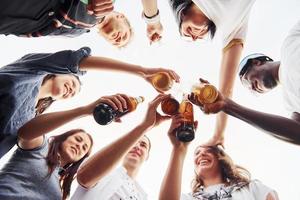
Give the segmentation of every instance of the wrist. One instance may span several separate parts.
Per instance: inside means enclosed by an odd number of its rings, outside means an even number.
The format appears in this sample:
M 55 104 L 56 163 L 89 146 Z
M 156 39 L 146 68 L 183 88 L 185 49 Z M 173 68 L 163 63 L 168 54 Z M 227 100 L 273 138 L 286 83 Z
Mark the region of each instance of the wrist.
M 226 113 L 229 113 L 234 105 L 234 102 L 229 98 L 225 97 L 224 101 L 224 105 L 222 111 Z
M 181 156 L 185 157 L 184 156 L 186 155 L 187 151 L 188 150 L 187 145 L 181 144 L 183 145 L 179 145 L 175 146 L 174 144 L 173 149 L 174 150 L 172 150 L 174 154 Z
M 156 14 L 152 15 L 149 15 L 151 16 L 145 14 L 145 12 L 142 13 L 142 17 L 146 24 L 156 24 L 160 22 L 160 18 L 159 11 L 158 8 Z

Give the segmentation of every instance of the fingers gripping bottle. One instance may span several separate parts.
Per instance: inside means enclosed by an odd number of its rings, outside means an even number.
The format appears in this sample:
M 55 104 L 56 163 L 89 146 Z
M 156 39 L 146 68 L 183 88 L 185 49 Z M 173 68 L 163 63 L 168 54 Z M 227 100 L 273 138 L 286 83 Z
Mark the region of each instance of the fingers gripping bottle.
M 105 103 L 101 103 L 96 106 L 93 112 L 93 115 L 96 122 L 101 125 L 106 125 L 112 122 L 114 119 L 119 118 L 130 112 L 134 111 L 137 107 L 138 104 L 143 102 L 144 101 L 144 97 L 140 96 L 135 98 L 134 97 L 130 97 L 128 102 L 127 103 L 127 109 L 122 112 L 115 110 L 109 105 Z
M 213 85 L 206 83 L 201 83 L 193 86 L 192 91 L 196 96 L 198 100 L 201 104 L 214 103 L 216 100 L 218 96 L 218 90 Z
M 169 73 L 162 72 L 160 72 L 155 74 L 150 77 L 151 82 L 154 87 L 155 88 L 160 91 L 167 91 L 171 88 L 173 84 L 173 80 L 171 78 L 168 74 Z
M 180 141 L 185 142 L 189 142 L 193 140 L 195 136 L 194 118 L 193 113 L 193 104 L 188 101 L 186 95 L 180 104 L 179 111 L 179 112 L 183 117 L 184 119 L 182 123 L 176 130 L 176 138 Z

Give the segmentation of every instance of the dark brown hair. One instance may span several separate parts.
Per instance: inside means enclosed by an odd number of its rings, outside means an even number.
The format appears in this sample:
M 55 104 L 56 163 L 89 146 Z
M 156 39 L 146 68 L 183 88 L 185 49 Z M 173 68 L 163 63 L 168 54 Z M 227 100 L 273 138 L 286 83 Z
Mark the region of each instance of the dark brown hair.
M 233 160 L 226 154 L 224 150 L 217 146 L 210 146 L 204 148 L 209 148 L 210 152 L 214 154 L 217 158 L 219 162 L 222 178 L 223 181 L 227 186 L 239 183 L 245 183 L 246 185 L 249 184 L 251 175 L 249 171 L 242 167 L 234 164 Z M 204 184 L 200 177 L 196 174 L 196 177 L 193 179 L 192 184 L 192 192 L 195 193 L 200 187 L 204 185 Z
M 45 97 L 47 98 L 39 99 L 37 104 L 35 108 L 36 108 L 36 116 L 41 114 L 51 106 L 51 105 L 55 100 L 51 97 Z M 43 80 L 41 85 L 45 84 L 45 82 L 57 76 L 54 74 L 49 74 L 45 76 Z M 81 82 L 78 76 L 74 75 L 78 80 L 81 86 Z
M 177 23 L 179 27 L 180 35 L 181 33 L 181 31 L 180 31 L 183 21 L 183 17 L 187 14 L 189 10 L 194 4 L 192 0 L 169 0 L 169 3 L 171 7 Z M 211 20 L 207 18 L 207 27 L 210 38 L 213 39 L 215 35 L 216 31 L 216 27 L 215 23 Z
M 60 163 L 59 152 L 62 144 L 68 137 L 73 135 L 79 132 L 85 132 L 84 130 L 80 129 L 74 129 L 59 135 L 58 135 L 51 137 L 51 140 L 49 144 L 49 149 L 48 154 L 46 158 L 46 160 L 48 167 L 48 177 L 52 174 L 55 169 Z M 60 186 L 63 194 L 63 198 L 61 199 L 66 199 L 69 195 L 70 194 L 71 184 L 74 179 L 78 169 L 80 165 L 84 160 L 84 159 L 90 155 L 93 144 L 93 140 L 91 136 L 87 133 L 85 133 L 89 136 L 91 143 L 91 145 L 89 151 L 79 160 L 75 162 L 65 165 L 59 175 L 60 175 Z

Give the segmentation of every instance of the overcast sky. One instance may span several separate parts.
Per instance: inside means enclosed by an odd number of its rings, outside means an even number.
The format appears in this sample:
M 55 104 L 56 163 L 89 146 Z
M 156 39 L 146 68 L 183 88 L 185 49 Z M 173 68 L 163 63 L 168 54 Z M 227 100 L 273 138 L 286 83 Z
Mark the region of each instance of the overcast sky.
M 178 30 L 173 16 L 166 1 L 159 1 L 161 20 L 164 27 L 164 34 L 161 42 L 150 46 L 145 34 L 145 25 L 141 18 L 142 7 L 139 1 L 120 0 L 116 2 L 116 10 L 126 13 L 134 29 L 134 37 L 130 45 L 126 48 L 119 50 L 108 45 L 95 31 L 77 38 L 66 39 L 49 37 L 28 39 L 11 36 L 0 36 L 1 52 L 0 66 L 3 66 L 17 59 L 25 54 L 35 52 L 53 52 L 66 49 L 77 49 L 83 46 L 91 47 L 93 55 L 105 56 L 149 67 L 166 67 L 174 69 L 181 77 L 182 84 L 173 88 L 172 93 L 179 96 L 181 91 L 188 91 L 193 83 L 197 82 L 199 77 L 203 77 L 217 86 L 218 82 L 221 45 L 218 39 L 214 41 L 188 42 L 182 40 L 179 36 Z M 300 164 L 299 147 L 274 139 L 263 132 L 239 120 L 230 117 L 226 131 L 226 149 L 236 163 L 246 167 L 251 173 L 253 179 L 258 179 L 278 192 L 280 199 L 289 200 L 300 199 L 299 185 L 300 175 Z M 133 96 L 143 95 L 147 100 L 135 112 L 125 117 L 122 124 L 111 124 L 107 126 L 99 126 L 94 122 L 92 117 L 88 117 L 69 123 L 51 134 L 58 134 L 67 130 L 80 127 L 93 135 L 95 141 L 94 152 L 131 130 L 135 126 L 143 119 L 147 106 L 147 102 L 151 101 L 158 93 L 147 83 L 138 77 L 126 74 L 106 72 L 90 72 L 83 79 L 83 85 L 80 94 L 70 100 L 55 103 L 49 111 L 63 110 L 86 104 L 102 96 L 117 93 L 123 93 Z M 280 60 L 280 49 L 282 42 L 290 28 L 299 20 L 300 1 L 294 0 L 285 1 L 273 0 L 263 0 L 255 3 L 251 14 L 248 35 L 243 56 L 255 52 L 265 53 L 275 60 Z M 149 195 L 150 200 L 157 199 L 159 188 L 169 160 L 171 146 L 166 134 L 170 123 L 166 123 L 148 133 L 152 143 L 152 149 L 149 159 L 141 170 L 138 179 Z M 236 79 L 233 99 L 244 106 L 269 113 L 287 116 L 283 104 L 280 87 L 269 93 L 260 97 L 255 97 L 242 87 L 238 79 Z M 215 115 L 204 115 L 195 106 L 195 118 L 200 122 L 196 138 L 191 145 L 184 167 L 184 174 L 182 187 L 184 192 L 190 192 L 190 182 L 193 176 L 193 162 L 192 157 L 195 146 L 209 139 L 214 130 L 215 120 Z M 0 166 L 4 165 L 10 154 L 0 160 Z

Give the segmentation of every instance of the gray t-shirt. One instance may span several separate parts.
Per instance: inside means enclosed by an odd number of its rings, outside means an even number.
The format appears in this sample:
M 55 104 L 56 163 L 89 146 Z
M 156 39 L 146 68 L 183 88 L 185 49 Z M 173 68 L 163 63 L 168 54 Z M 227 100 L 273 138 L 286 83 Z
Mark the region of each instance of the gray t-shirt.
M 25 200 L 61 200 L 62 195 L 59 183 L 59 173 L 58 175 L 59 168 L 55 169 L 51 176 L 47 177 L 48 173 L 48 169 L 45 158 L 47 156 L 49 143 L 45 137 L 44 141 L 41 146 L 31 150 L 24 150 L 19 147 L 13 154 L 9 161 L 6 164 L 0 171 L 0 200 L 16 200 L 20 199 Z

